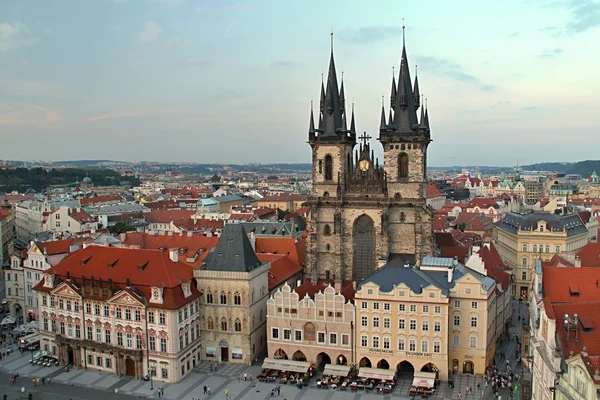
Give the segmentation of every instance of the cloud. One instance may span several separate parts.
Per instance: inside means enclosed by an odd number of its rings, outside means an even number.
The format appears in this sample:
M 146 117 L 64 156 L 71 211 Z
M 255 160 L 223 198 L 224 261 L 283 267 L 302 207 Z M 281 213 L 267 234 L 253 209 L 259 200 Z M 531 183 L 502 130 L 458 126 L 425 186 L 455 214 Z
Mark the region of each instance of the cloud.
M 555 49 L 542 51 L 537 57 L 537 58 L 544 59 L 550 59 L 555 58 L 560 55 L 564 52 L 563 49 L 557 48 Z
M 545 33 L 553 37 L 559 37 L 564 35 L 565 34 L 565 30 L 561 27 L 557 26 L 549 26 L 542 28 L 538 31 Z
M 342 41 L 358 44 L 368 44 L 394 37 L 400 36 L 402 33 L 402 28 L 393 26 L 373 26 L 369 27 L 364 27 L 356 29 L 350 29 L 342 30 L 338 35 Z
M 152 0 L 156 3 L 167 6 L 176 6 L 181 4 L 186 0 Z
M 439 75 L 443 75 L 456 81 L 463 83 L 470 84 L 477 87 L 479 90 L 487 92 L 495 89 L 494 85 L 484 83 L 474 76 L 468 74 L 463 71 L 461 66 L 446 59 L 440 59 L 433 57 L 421 57 L 419 60 L 419 67 L 423 67 L 427 71 Z
M 509 33 L 508 36 L 509 37 L 511 38 L 520 36 L 522 33 L 522 31 L 516 31 Z
M 51 108 L 37 105 L 17 104 L 0 104 L 0 126 L 42 126 L 60 121 L 63 119 L 58 110 Z
M 117 111 L 109 113 L 92 116 L 84 119 L 85 122 L 93 122 L 125 118 L 144 117 L 148 116 L 169 115 L 179 115 L 190 114 L 194 115 L 197 114 L 197 110 L 189 109 L 150 109 L 146 110 L 135 110 Z
M 528 112 L 535 111 L 539 108 L 536 106 L 525 106 L 527 107 L 522 107 L 520 110 L 524 112 Z
M 577 33 L 584 32 L 595 27 L 600 26 L 600 2 L 593 0 L 571 0 L 567 2 L 568 6 L 571 10 L 571 20 L 567 25 L 568 30 L 573 33 Z
M 163 31 L 163 28 L 158 24 L 152 21 L 145 21 L 142 31 L 136 33 L 136 39 L 140 42 L 148 43 L 156 41 Z
M 0 23 L 0 52 L 4 52 L 18 48 L 23 46 L 35 44 L 38 40 L 36 37 L 34 37 L 27 26 L 20 22 L 14 22 L 13 24 L 7 23 Z

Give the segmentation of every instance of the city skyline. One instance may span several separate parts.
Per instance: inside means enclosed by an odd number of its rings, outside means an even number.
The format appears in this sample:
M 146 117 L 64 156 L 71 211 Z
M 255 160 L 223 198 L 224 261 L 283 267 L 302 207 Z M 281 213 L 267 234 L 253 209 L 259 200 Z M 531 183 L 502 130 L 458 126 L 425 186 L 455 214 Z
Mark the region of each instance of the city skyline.
M 382 95 L 387 113 L 393 66 L 397 76 L 402 46 L 402 24 L 405 17 L 407 52 L 413 78 L 417 63 L 421 91 L 428 99 L 433 142 L 429 148 L 430 166 L 531 164 L 547 161 L 575 161 L 596 158 L 593 144 L 600 144 L 593 132 L 598 129 L 595 94 L 600 88 L 592 67 L 600 58 L 586 49 L 600 25 L 600 5 L 592 1 L 514 1 L 493 5 L 470 1 L 450 6 L 444 3 L 399 5 L 389 1 L 371 5 L 345 2 L 282 4 L 265 1 L 210 1 L 170 0 L 78 2 L 63 0 L 50 3 L 25 2 L 2 5 L 0 24 L 0 85 L 0 135 L 4 139 L 0 151 L 1 159 L 97 159 L 245 163 L 310 162 L 310 147 L 306 144 L 311 100 L 318 104 L 322 73 L 327 74 L 330 48 L 329 31 L 334 31 L 334 52 L 339 76 L 343 70 L 347 104 L 355 103 L 357 130 L 377 138 Z M 380 145 L 375 144 L 376 156 L 382 157 Z M 591 146 L 568 146 L 584 142 Z

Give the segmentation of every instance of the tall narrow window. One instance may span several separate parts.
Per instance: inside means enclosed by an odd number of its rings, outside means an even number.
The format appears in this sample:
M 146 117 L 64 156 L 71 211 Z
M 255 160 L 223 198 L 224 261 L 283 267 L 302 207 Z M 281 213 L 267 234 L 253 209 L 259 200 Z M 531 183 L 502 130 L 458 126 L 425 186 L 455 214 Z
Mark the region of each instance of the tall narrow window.
M 324 235 L 328 236 L 331 235 L 331 229 L 329 225 L 327 223 L 324 227 L 323 231 Z
M 331 155 L 327 155 L 325 158 L 325 180 L 329 181 L 333 179 L 333 160 Z
M 399 155 L 398 164 L 398 178 L 400 179 L 409 177 L 408 176 L 408 156 L 406 153 L 402 153 Z

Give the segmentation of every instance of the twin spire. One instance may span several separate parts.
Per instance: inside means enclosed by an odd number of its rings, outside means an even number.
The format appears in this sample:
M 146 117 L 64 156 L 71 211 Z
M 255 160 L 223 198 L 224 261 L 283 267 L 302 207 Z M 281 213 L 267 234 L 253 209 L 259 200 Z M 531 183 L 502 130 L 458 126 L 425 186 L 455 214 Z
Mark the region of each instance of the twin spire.
M 383 100 L 380 123 L 380 136 L 391 137 L 401 135 L 405 136 L 422 135 L 429 137 L 429 124 L 428 111 L 422 102 L 416 67 L 414 85 L 411 79 L 405 43 L 404 26 L 403 24 L 403 42 L 401 62 L 397 81 L 393 73 L 390 97 L 390 108 L 387 119 Z M 354 104 L 352 104 L 350 130 L 347 125 L 347 111 L 345 105 L 345 93 L 343 75 L 339 88 L 333 50 L 333 31 L 331 37 L 331 53 L 327 81 L 322 78 L 318 119 L 318 125 L 315 124 L 312 101 L 309 128 L 309 141 L 320 140 L 334 141 L 339 140 L 346 140 L 356 144 L 356 133 L 354 113 Z M 420 118 L 417 117 L 417 110 L 421 108 Z
M 322 77 L 318 126 L 315 130 L 314 116 L 311 102 L 311 113 L 309 127 L 309 139 L 321 138 L 329 141 L 338 139 L 343 140 L 348 139 L 352 142 L 356 142 L 354 107 L 352 107 L 352 112 L 349 130 L 347 126 L 347 111 L 345 105 L 345 92 L 342 73 L 341 87 L 338 87 L 338 83 L 337 74 L 333 52 L 333 32 L 332 32 L 330 61 L 326 85 Z
M 406 50 L 404 31 L 405 27 L 403 24 L 403 46 L 399 73 L 397 83 L 393 73 L 392 82 L 392 87 L 390 97 L 390 110 L 389 117 L 386 124 L 384 116 L 386 111 L 382 104 L 382 115 L 380 127 L 380 133 L 387 136 L 394 135 L 418 135 L 422 133 L 428 135 L 429 129 L 428 118 L 428 114 L 424 107 L 421 108 L 421 119 L 417 118 L 417 110 L 422 106 L 417 71 L 417 67 L 415 67 L 415 74 L 414 87 L 412 83 Z

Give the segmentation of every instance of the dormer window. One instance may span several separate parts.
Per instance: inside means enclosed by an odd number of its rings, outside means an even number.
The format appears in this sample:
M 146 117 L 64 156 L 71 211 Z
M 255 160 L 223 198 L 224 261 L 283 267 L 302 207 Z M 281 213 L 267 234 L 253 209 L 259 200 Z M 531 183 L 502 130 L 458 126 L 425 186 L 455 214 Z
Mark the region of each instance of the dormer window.
M 163 293 L 163 289 L 158 287 L 152 287 L 151 290 L 151 296 L 150 303 L 156 303 L 161 304 L 164 302 Z
M 54 288 L 54 275 L 48 274 L 47 273 L 44 277 L 44 287 L 49 288 Z
M 185 299 L 186 298 L 190 296 L 191 296 L 191 281 L 187 281 L 189 282 L 182 282 L 182 288 Z

